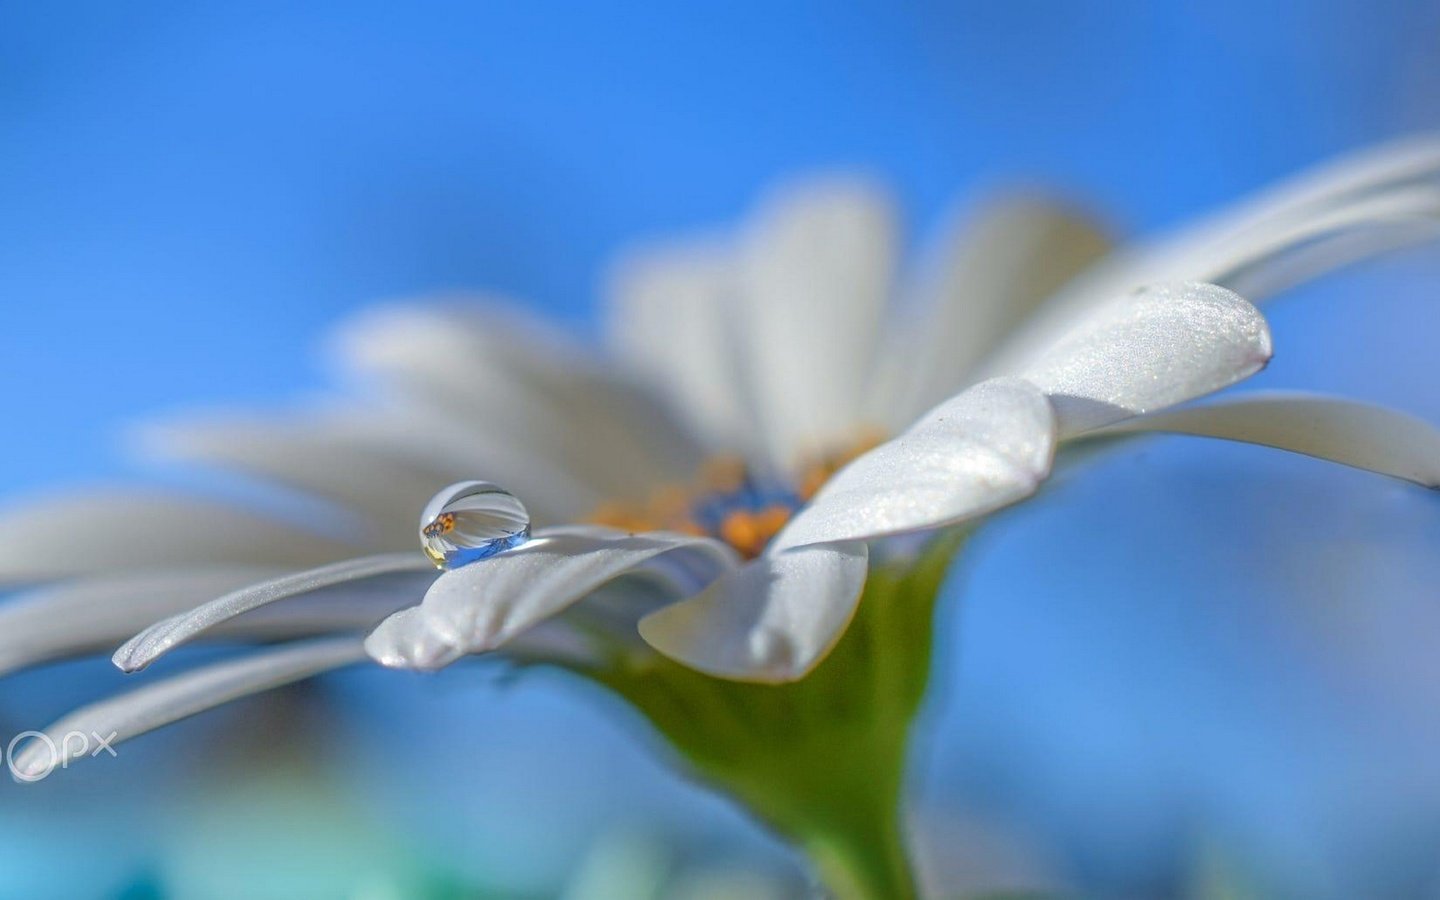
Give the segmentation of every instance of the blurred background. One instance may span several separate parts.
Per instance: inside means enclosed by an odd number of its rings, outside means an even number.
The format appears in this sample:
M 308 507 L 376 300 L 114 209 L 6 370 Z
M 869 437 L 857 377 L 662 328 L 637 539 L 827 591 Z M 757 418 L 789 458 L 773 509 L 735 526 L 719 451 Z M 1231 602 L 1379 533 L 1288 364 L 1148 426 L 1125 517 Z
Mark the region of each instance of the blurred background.
M 1046 184 L 1092 209 L 1122 235 L 1151 234 L 1316 161 L 1381 139 L 1440 126 L 1440 6 L 1430 2 L 804 3 L 645 4 L 519 3 L 0 3 L 0 502 L 64 484 L 148 475 L 125 458 L 127 424 L 196 406 L 276 404 L 328 383 L 318 350 L 329 327 L 365 304 L 458 288 L 492 289 L 592 335 L 606 260 L 633 241 L 736 220 L 767 184 L 816 167 L 862 166 L 894 185 L 916 240 L 952 207 L 1012 185 Z M 933 706 L 912 777 L 917 840 L 932 877 L 951 891 L 1055 887 L 1089 896 L 1440 897 L 1440 506 L 1435 496 L 1378 478 L 1255 448 L 1162 439 L 1133 446 L 990 527 L 954 574 Z M 615 709 L 560 678 L 509 679 L 475 668 L 428 679 L 348 672 L 266 702 L 177 727 L 29 790 L 0 786 L 0 896 L 228 896 L 241 878 L 274 896 L 786 896 L 804 888 L 794 860 L 738 814 L 664 769 Z M 1277 359 L 1251 386 L 1327 390 L 1400 407 L 1439 422 L 1440 253 L 1432 248 L 1327 279 L 1272 306 Z M 8 679 L 0 694 L 3 733 L 40 725 L 120 678 L 97 660 Z M 393 761 L 420 741 L 434 746 L 433 765 L 400 769 Z

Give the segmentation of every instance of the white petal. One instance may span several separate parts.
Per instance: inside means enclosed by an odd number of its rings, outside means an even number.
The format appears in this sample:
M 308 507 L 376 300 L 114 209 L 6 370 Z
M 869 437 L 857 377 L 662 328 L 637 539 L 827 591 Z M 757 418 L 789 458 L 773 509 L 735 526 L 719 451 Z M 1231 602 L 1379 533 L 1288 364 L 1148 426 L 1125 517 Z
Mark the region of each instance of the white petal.
M 206 629 L 205 638 L 219 640 L 279 640 L 344 631 L 368 631 L 392 612 L 416 602 L 436 576 L 436 569 L 401 571 L 341 582 L 287 598 L 284 603 L 274 603 L 260 607 Z M 133 628 L 126 636 L 135 634 Z
M 97 736 L 112 746 L 179 720 L 249 695 L 275 688 L 364 660 L 364 650 L 357 636 L 296 643 L 258 652 L 240 659 L 212 664 L 79 709 L 44 729 L 45 738 L 35 738 L 22 745 L 11 762 L 12 772 L 18 780 L 31 781 L 45 777 L 54 769 L 102 749 L 91 736 Z M 85 735 L 87 743 L 83 748 L 78 739 L 66 740 L 67 735 Z
M 511 442 L 512 449 L 539 457 L 558 470 L 569 471 L 606 497 L 644 495 L 659 479 L 688 477 L 705 456 L 698 444 L 650 393 L 594 360 L 581 349 L 537 323 L 524 321 L 493 306 L 471 304 L 383 309 L 358 318 L 340 333 L 340 350 L 346 362 L 361 373 L 378 376 L 398 390 L 405 403 L 419 410 L 431 410 Z
M 866 579 L 868 551 L 864 543 L 802 547 L 767 554 L 719 579 L 700 594 L 660 609 L 641 620 L 639 628 L 644 639 L 662 653 L 701 672 L 730 679 L 769 683 L 794 682 L 812 670 L 835 645 L 853 616 Z
M 109 647 L 157 619 L 184 611 L 203 601 L 278 574 L 275 570 L 246 567 L 201 570 L 113 575 L 46 586 L 8 599 L 0 608 L 0 675 L 45 661 Z
M 978 384 L 937 407 L 901 436 L 859 457 L 835 475 L 775 539 L 776 548 L 843 540 L 860 540 L 944 526 L 995 510 L 1032 495 L 1049 472 L 1055 448 L 1055 417 L 1045 395 L 1029 383 L 1015 379 L 998 379 Z
M 1178 281 L 1217 281 L 1259 302 L 1265 295 L 1346 264 L 1435 236 L 1435 190 L 1440 181 L 1440 140 L 1429 137 L 1385 146 L 1303 174 L 1165 238 L 1129 250 L 1088 271 L 1059 293 L 994 353 L 982 371 L 991 374 L 1019 371 L 1067 332 L 1077 327 L 1116 296 L 1142 284 Z
M 323 567 L 286 575 L 248 586 L 217 598 L 196 608 L 156 623 L 130 639 L 114 654 L 113 661 L 122 671 L 131 672 L 144 668 L 161 655 L 220 623 L 268 604 L 328 587 L 399 573 L 435 573 L 430 563 L 417 552 L 379 555 L 344 561 Z
M 1191 283 L 1148 287 L 1116 299 L 1097 310 L 1087 320 L 1018 374 L 1047 393 L 1055 408 L 1062 438 L 1142 413 L 1154 411 L 1205 395 L 1250 376 L 1264 367 L 1272 353 L 1270 333 L 1264 318 L 1251 304 L 1234 293 L 1213 285 Z
M 417 410 L 401 409 L 369 412 L 318 410 L 306 416 L 233 416 L 178 422 L 144 430 L 144 450 L 167 458 L 236 467 L 333 500 L 364 515 L 382 547 L 412 546 L 419 512 L 436 491 L 457 481 L 483 476 L 520 496 L 538 522 L 563 521 L 582 514 L 603 500 L 533 455 L 521 459 L 484 431 L 453 422 L 436 422 Z
M 934 250 L 908 319 L 894 330 L 884 356 L 873 403 L 873 420 L 897 431 L 968 384 L 978 363 L 1043 301 L 1108 250 L 1110 242 L 1089 219 L 1062 205 L 1038 197 L 1005 197 L 973 216 L 957 217 Z
M 371 658 L 391 667 L 436 669 L 464 655 L 494 650 L 539 623 L 567 609 L 603 585 L 620 576 L 644 571 L 672 580 L 677 593 L 692 593 L 736 565 L 734 553 L 712 539 L 662 533 L 634 535 L 609 529 L 576 527 L 549 530 L 518 549 L 444 573 L 431 587 L 418 610 L 404 610 L 382 623 L 366 641 Z
M 678 410 L 691 420 L 710 446 L 756 457 L 766 449 L 753 443 L 756 432 L 755 412 L 742 389 L 749 373 L 737 346 L 737 266 L 721 246 L 697 243 L 677 246 L 663 246 L 628 255 L 615 267 L 610 283 L 608 340 L 626 362 L 668 395 Z
M 601 502 L 615 498 L 543 454 L 512 449 L 491 424 L 438 414 L 436 409 L 423 405 L 400 403 L 383 411 L 386 423 L 377 439 L 382 445 L 402 447 L 405 453 L 437 469 L 466 474 L 461 481 L 492 473 L 498 480 L 490 479 L 523 499 L 536 521 L 556 523 L 570 522 L 592 511 Z
M 337 502 L 365 516 L 375 540 L 385 546 L 398 547 L 403 539 L 413 542 L 414 522 L 425 502 L 438 490 L 462 476 L 454 472 L 439 473 L 358 440 L 356 432 L 329 415 L 318 422 L 234 416 L 174 423 L 147 429 L 143 436 L 145 453 L 166 459 L 225 466 L 257 474 Z
M 41 663 L 110 649 L 161 618 L 180 614 L 216 597 L 282 575 L 276 570 L 247 567 L 107 575 L 49 585 L 8 598 L 0 608 L 0 677 Z M 220 640 L 270 641 L 350 631 L 366 631 L 395 610 L 421 597 L 434 571 L 380 577 L 315 590 L 284 604 L 264 607 L 213 627 L 207 634 Z
M 1397 411 L 1338 398 L 1304 394 L 1268 393 L 1246 395 L 1215 403 L 1172 410 L 1128 420 L 1098 434 L 1162 432 L 1222 438 L 1283 449 L 1407 480 L 1431 488 L 1440 488 L 1440 431 L 1425 421 Z
M 1404 185 L 1434 180 L 1440 173 L 1440 136 L 1422 135 L 1382 143 L 1316 166 L 1257 195 L 1235 209 L 1229 221 L 1233 228 L 1262 219 L 1272 220 L 1303 214 L 1310 210 Z
M 417 605 L 394 611 L 384 620 L 384 634 L 378 638 L 367 638 L 366 649 L 372 660 L 391 668 L 431 670 L 440 668 L 457 659 L 454 642 L 438 633 L 426 619 L 423 609 Z M 603 664 L 604 659 L 584 629 L 574 627 L 561 619 L 551 619 L 537 624 L 505 643 L 503 650 L 505 659 L 528 663 L 553 663 L 589 667 Z M 368 625 L 375 626 L 374 619 Z
M 443 634 L 432 627 L 425 612 L 418 604 L 397 611 L 385 619 L 366 637 L 365 648 L 368 656 L 382 665 L 393 668 L 438 669 L 464 655 L 448 634 Z
M 1214 252 L 1204 268 L 1196 267 L 1196 278 L 1226 286 L 1249 297 L 1264 298 L 1346 264 L 1440 236 L 1440 190 L 1424 187 L 1403 189 L 1366 197 L 1330 210 L 1317 212 L 1289 225 L 1239 241 Z
M 313 565 L 351 555 L 360 549 L 277 520 L 250 514 L 222 504 L 182 497 L 111 490 L 89 490 L 48 496 L 0 514 L 0 583 L 35 582 L 90 573 L 219 564 L 258 565 L 280 568 Z
M 774 196 L 763 207 L 745 235 L 741 255 L 738 325 L 761 429 L 776 464 L 793 467 L 803 457 L 853 441 L 859 409 L 876 356 L 880 327 L 888 302 L 896 253 L 895 225 L 888 198 L 864 182 L 839 178 L 795 186 Z

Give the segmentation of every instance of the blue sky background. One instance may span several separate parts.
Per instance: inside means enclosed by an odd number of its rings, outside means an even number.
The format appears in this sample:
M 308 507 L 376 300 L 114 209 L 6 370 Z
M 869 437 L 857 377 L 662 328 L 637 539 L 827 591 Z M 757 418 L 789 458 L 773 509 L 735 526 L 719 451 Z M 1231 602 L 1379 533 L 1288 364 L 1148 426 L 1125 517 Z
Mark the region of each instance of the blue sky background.
M 861 165 L 893 182 L 918 233 L 955 201 L 1010 183 L 1045 182 L 1081 199 L 1128 234 L 1156 230 L 1331 154 L 1440 123 L 1439 8 L 1424 2 L 1021 3 L 728 3 L 712 5 L 533 3 L 0 3 L 0 422 L 0 498 L 130 472 L 117 438 L 133 419 L 202 405 L 271 403 L 326 383 L 315 351 L 328 326 L 365 303 L 452 288 L 496 288 L 588 331 L 606 258 L 631 240 L 735 219 L 767 183 L 814 166 Z M 1261 880 L 1339 897 L 1356 884 L 1434 888 L 1440 872 L 1425 870 L 1440 834 L 1440 771 L 1431 656 L 1440 514 L 1434 498 L 1365 476 L 1249 449 L 1165 442 L 1126 452 L 995 527 L 973 553 L 943 679 L 953 683 L 918 771 L 929 796 L 1018 830 L 1069 876 L 1104 889 L 1139 890 L 1189 879 L 1202 846 Z M 1278 355 L 1263 384 L 1333 390 L 1402 406 L 1440 421 L 1432 344 L 1437 327 L 1434 255 L 1419 254 L 1308 289 L 1274 310 Z M 553 748 L 590 746 L 590 810 L 622 800 L 612 782 L 672 805 L 681 793 L 736 835 L 744 827 L 655 768 L 610 720 L 561 688 L 450 693 L 343 678 L 326 688 L 441 727 L 462 718 L 495 762 L 484 777 L 511 816 L 560 808 L 525 792 L 549 774 L 575 771 L 579 752 Z M 372 717 L 356 700 L 357 732 Z

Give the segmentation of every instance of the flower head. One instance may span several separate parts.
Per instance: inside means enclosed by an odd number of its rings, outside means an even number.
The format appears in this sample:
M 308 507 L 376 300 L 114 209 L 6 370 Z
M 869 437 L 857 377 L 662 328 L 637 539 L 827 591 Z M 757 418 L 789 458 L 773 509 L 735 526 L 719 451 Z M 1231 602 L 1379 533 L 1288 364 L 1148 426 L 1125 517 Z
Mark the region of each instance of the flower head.
M 182 423 L 153 438 L 170 455 L 238 468 L 326 501 L 322 528 L 195 499 L 143 494 L 89 494 L 72 501 L 95 539 L 86 557 L 53 553 L 67 500 L 0 520 L 0 575 L 12 582 L 46 582 L 0 612 L 0 665 L 15 668 L 120 642 L 116 665 L 136 672 L 177 646 L 200 638 L 303 639 L 190 671 L 75 714 L 124 738 L 233 698 L 370 657 L 387 666 L 429 669 L 481 652 L 584 666 L 659 653 L 700 673 L 751 682 L 801 680 L 841 639 L 865 588 L 873 557 L 904 557 L 915 535 L 974 521 L 1036 493 L 1067 446 L 1085 439 L 1164 431 L 1256 442 L 1336 460 L 1431 486 L 1440 485 L 1440 435 L 1400 413 L 1326 397 L 1252 394 L 1210 406 L 1182 406 L 1253 375 L 1271 358 L 1271 333 L 1252 301 L 1339 265 L 1440 231 L 1440 143 L 1424 141 L 1381 149 L 1287 185 L 1162 243 L 1102 257 L 1106 241 L 1072 212 L 1038 200 L 1011 201 L 944 238 L 938 267 L 898 282 L 895 226 L 885 194 L 846 177 L 807 182 L 772 195 L 736 234 L 631 256 L 616 269 L 611 359 L 599 359 L 490 303 L 402 307 L 366 315 L 340 332 L 338 354 L 367 393 L 302 416 Z M 439 574 L 415 547 L 417 511 L 443 485 L 477 476 L 503 486 L 536 523 L 533 532 Z M 452 540 L 454 514 L 439 508 L 421 524 L 424 540 Z M 430 553 L 443 563 L 454 541 Z

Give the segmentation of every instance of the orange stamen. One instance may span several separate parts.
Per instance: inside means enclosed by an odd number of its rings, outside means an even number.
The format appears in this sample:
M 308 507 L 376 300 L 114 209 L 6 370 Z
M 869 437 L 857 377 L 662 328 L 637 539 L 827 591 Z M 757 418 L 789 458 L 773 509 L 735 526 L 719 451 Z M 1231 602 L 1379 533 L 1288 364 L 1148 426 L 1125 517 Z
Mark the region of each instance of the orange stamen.
M 730 544 L 746 556 L 752 555 L 759 542 L 759 532 L 754 516 L 747 511 L 738 510 L 731 513 L 721 522 L 719 530 L 721 539 Z
M 720 456 L 707 461 L 698 473 L 697 484 L 690 488 L 671 484 L 658 487 L 643 501 L 627 503 L 605 503 L 588 518 L 591 522 L 633 532 L 664 530 L 697 535 L 710 535 L 726 542 L 747 558 L 757 557 L 788 522 L 796 510 L 782 501 L 759 509 L 747 505 L 740 493 L 753 477 L 742 457 Z M 844 452 L 823 456 L 803 469 L 795 487 L 797 497 L 806 502 L 841 468 L 857 456 L 880 443 L 884 436 L 876 430 L 866 430 L 858 441 Z M 718 524 L 702 523 L 696 519 L 702 504 L 718 503 L 723 507 L 733 503 L 735 507 L 726 511 Z

